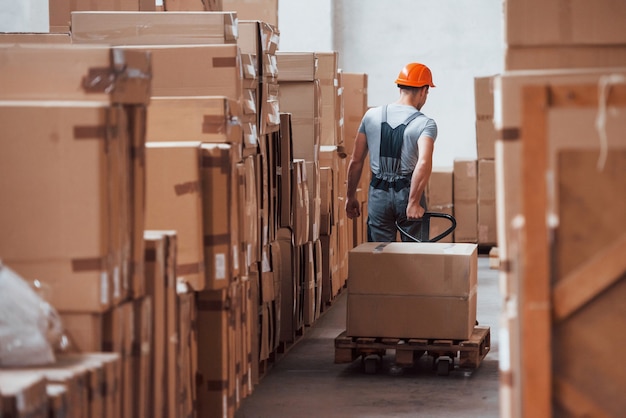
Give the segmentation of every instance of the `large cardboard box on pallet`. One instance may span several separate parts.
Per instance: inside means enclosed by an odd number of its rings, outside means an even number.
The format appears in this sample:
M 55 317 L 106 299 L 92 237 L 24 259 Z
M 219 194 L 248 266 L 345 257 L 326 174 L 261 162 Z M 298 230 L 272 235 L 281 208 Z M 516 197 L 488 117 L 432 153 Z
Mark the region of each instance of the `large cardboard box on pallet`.
M 431 243 L 381 243 L 371 242 L 359 245 L 349 252 L 347 318 L 347 335 L 358 337 L 423 338 L 464 340 L 469 338 L 474 328 L 476 319 L 477 281 L 477 246 L 473 244 Z

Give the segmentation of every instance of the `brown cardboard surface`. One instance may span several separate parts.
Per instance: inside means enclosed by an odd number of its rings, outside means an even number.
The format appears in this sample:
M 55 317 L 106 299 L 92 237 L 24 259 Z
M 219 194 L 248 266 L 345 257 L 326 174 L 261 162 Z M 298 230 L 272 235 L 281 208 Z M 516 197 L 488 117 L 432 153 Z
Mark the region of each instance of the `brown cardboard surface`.
M 476 286 L 477 262 L 477 248 L 476 244 L 456 243 L 382 243 L 368 242 L 351 249 L 348 254 L 349 266 L 348 290 L 350 294 L 418 295 L 422 296 L 467 298 Z
M 368 107 L 368 75 L 364 73 L 358 73 L 342 72 L 343 99 L 344 107 L 344 142 L 345 152 L 350 155 L 352 154 L 355 140 L 361 120 Z
M 119 353 L 93 352 L 88 353 L 74 354 L 67 354 L 68 357 L 74 356 L 81 357 L 89 364 L 102 364 L 104 383 L 98 390 L 101 391 L 104 401 L 104 416 L 110 418 L 119 417 L 119 412 L 121 396 L 120 390 L 121 368 L 121 358 Z
M 117 10 L 115 11 L 72 11 L 71 16 L 71 34 L 73 43 L 104 43 L 112 45 L 212 44 L 235 44 L 237 40 L 237 14 L 233 12 L 181 12 L 169 11 L 168 13 L 144 11 L 138 12 Z
M 593 7 L 589 7 L 588 3 L 584 1 L 568 1 L 562 0 L 546 3 L 539 0 L 508 0 L 505 4 L 505 18 L 504 31 L 506 45 L 613 45 L 626 43 L 626 33 L 623 29 L 623 24 L 626 18 L 626 4 L 619 0 L 602 0 L 595 2 Z
M 476 293 L 472 293 L 468 298 L 409 296 L 393 295 L 374 295 L 348 294 L 347 311 L 347 335 L 363 337 L 414 338 L 450 339 L 465 340 L 469 338 L 474 328 L 476 315 Z
M 204 254 L 206 278 L 206 289 L 218 289 L 227 287 L 238 274 L 238 253 L 239 239 L 237 209 L 238 201 L 236 193 L 236 164 L 239 159 L 236 151 L 228 144 L 205 144 L 201 145 L 202 159 L 201 165 L 203 212 Z
M 428 211 L 447 214 L 454 215 L 453 182 L 453 167 L 433 167 L 426 191 L 427 205 Z M 430 239 L 434 238 L 449 228 L 450 224 L 448 220 L 439 218 L 430 218 Z M 454 242 L 454 232 L 438 241 L 440 242 Z
M 242 116 L 242 110 L 236 100 L 222 96 L 186 96 L 182 97 L 153 97 L 148 109 L 147 126 L 147 139 L 151 142 L 178 141 L 197 141 L 215 143 L 228 143 L 241 146 L 242 140 L 242 129 L 240 120 Z
M 456 242 L 466 242 L 475 243 L 477 239 L 477 160 L 471 160 L 455 159 L 453 166 L 453 184 L 454 190 L 453 194 L 454 200 L 454 213 L 457 223 L 454 236 Z
M 321 52 L 317 51 L 315 55 L 317 62 L 317 71 L 316 73 L 320 83 L 320 99 L 321 103 L 320 118 L 320 145 L 339 145 L 339 138 L 337 120 L 338 113 L 336 107 L 338 103 L 337 99 L 340 93 L 338 82 L 338 52 Z
M 18 45 L 0 45 L 0 100 L 71 100 L 104 101 L 113 103 L 144 104 L 149 103 L 151 92 L 151 58 L 145 51 L 129 51 L 124 48 L 113 48 L 104 45 L 22 44 Z M 119 68 L 126 68 L 120 73 Z
M 51 32 L 69 32 L 71 27 L 71 12 L 82 10 L 115 10 L 136 11 L 140 10 L 140 6 L 145 5 L 145 0 L 103 0 L 96 2 L 89 0 L 59 0 L 49 3 L 49 23 Z M 151 7 L 156 7 L 154 3 Z
M 320 138 L 319 133 L 320 99 L 320 89 L 319 82 L 313 81 L 306 81 L 302 82 L 280 82 L 279 95 L 280 108 L 282 112 L 291 113 L 293 154 L 294 158 L 300 158 L 309 161 L 317 161 L 319 157 Z
M 177 277 L 183 277 L 196 290 L 203 290 L 206 285 L 203 245 L 202 204 L 202 192 L 200 167 L 201 161 L 201 148 L 199 142 L 148 142 L 146 146 L 147 170 L 146 229 L 161 230 L 177 230 Z
M 315 273 L 314 250 L 314 246 L 312 241 L 309 241 L 303 245 L 301 249 L 303 255 L 302 259 L 303 279 L 303 319 L 304 325 L 312 325 L 315 321 Z
M 276 56 L 278 71 L 278 80 L 280 84 L 287 81 L 313 81 L 319 78 L 317 71 L 317 58 L 314 52 L 289 52 L 277 51 Z
M 291 342 L 295 337 L 296 326 L 295 311 L 296 291 L 295 274 L 295 249 L 291 233 L 289 229 L 285 228 L 282 231 L 286 237 L 280 238 L 281 230 L 278 233 L 277 245 L 280 247 L 281 259 L 280 273 L 281 289 L 280 293 L 281 297 L 280 308 L 280 329 L 279 340 L 285 342 Z
M 64 333 L 69 342 L 69 350 L 72 352 L 93 352 L 103 350 L 103 339 L 104 319 L 102 314 L 73 312 L 62 312 L 60 315 L 63 323 Z
M 237 15 L 240 20 L 258 20 L 263 21 L 278 27 L 278 0 L 222 0 L 222 10 L 233 10 L 237 12 Z
M 235 44 L 223 45 L 200 45 L 186 44 L 180 45 L 125 46 L 124 50 L 136 50 L 149 52 L 151 56 L 153 73 L 152 82 L 152 96 L 200 96 L 217 95 L 239 100 L 242 93 L 242 76 L 239 50 Z
M 495 145 L 495 129 L 493 123 L 494 108 L 493 85 L 493 76 L 474 77 L 475 114 L 476 112 L 476 133 L 477 155 L 478 159 L 494 158 L 495 154 L 494 143 Z
M 305 162 L 308 195 L 309 199 L 309 228 L 308 241 L 314 241 L 319 238 L 321 217 L 321 197 L 320 174 L 320 169 L 319 162 Z
M 495 173 L 495 161 L 491 159 L 478 160 L 478 224 L 477 228 L 478 234 L 478 244 L 489 245 L 497 245 L 496 212 Z
M 150 296 L 147 296 L 133 301 L 133 345 L 132 349 L 133 365 L 132 370 L 133 416 L 140 417 L 147 417 L 152 401 L 152 389 L 150 385 L 153 381 L 152 366 L 152 333 L 153 325 L 152 321 L 153 309 L 152 300 Z
M 280 35 L 277 25 L 262 20 L 254 19 L 239 19 L 238 27 L 239 31 L 238 45 L 240 46 L 242 54 L 251 54 L 256 57 L 257 66 L 257 72 L 260 83 L 271 82 L 275 82 L 278 75 L 278 68 L 276 56 Z
M 0 43 L 18 43 L 22 44 L 24 43 L 47 44 L 71 44 L 71 38 L 69 33 L 39 33 L 35 32 L 29 33 L 15 33 L 5 32 L 0 34 Z
M 294 241 L 295 245 L 302 245 L 309 240 L 310 210 L 306 167 L 305 160 L 299 159 L 294 159 L 293 164 L 293 175 L 292 182 L 294 189 L 292 205 L 293 215 L 293 225 Z
M 166 236 L 167 232 L 145 231 L 145 261 L 146 293 L 152 300 L 152 318 L 153 330 L 150 344 L 152 351 L 152 379 L 149 385 L 151 389 L 152 397 L 148 412 L 150 417 L 163 418 L 166 402 L 165 384 L 166 374 L 166 322 L 165 318 L 167 313 L 166 298 L 167 287 L 168 287 L 165 256 L 166 257 L 168 241 Z M 169 234 L 176 234 L 172 230 Z
M 197 389 L 198 393 L 197 404 L 197 411 L 200 416 L 223 416 L 227 414 L 228 406 L 232 401 L 229 397 L 228 384 L 230 378 L 229 369 L 229 357 L 234 355 L 229 344 L 229 289 L 205 291 L 198 294 L 197 316 L 198 320 L 197 336 L 198 340 L 198 365 Z
M 583 46 L 510 46 L 505 49 L 504 66 L 506 71 L 534 69 L 597 68 L 607 67 L 626 66 L 626 48 L 625 44 L 611 45 L 598 45 Z
M 274 134 L 274 138 L 279 144 L 273 148 L 278 154 L 275 160 L 277 165 L 276 169 L 277 177 L 278 210 L 279 227 L 292 227 L 293 220 L 292 217 L 291 194 L 292 186 L 292 174 L 291 174 L 293 158 L 292 147 L 292 139 L 291 135 L 292 131 L 291 118 L 291 114 L 287 113 L 280 113 L 280 130 L 278 134 Z
M 0 241 L 0 246 L 4 261 L 28 280 L 37 279 L 50 286 L 50 301 L 59 311 L 104 311 L 109 307 L 117 289 L 119 296 L 120 282 L 119 265 L 111 263 L 113 254 L 120 250 L 120 243 L 112 238 L 113 225 L 123 225 L 120 211 L 112 215 L 111 198 L 122 185 L 111 178 L 111 169 L 118 156 L 107 151 L 122 139 L 114 132 L 125 132 L 127 127 L 123 109 L 102 103 L 75 102 L 71 104 L 28 102 L 21 106 L 4 105 L 0 118 L 9 135 L 3 143 L 0 157 L 4 181 L 1 186 L 3 198 L 13 203 L 3 209 L 0 225 L 4 232 Z M 37 124 L 24 122 L 37 119 Z M 43 138 L 55 138 L 49 142 Z

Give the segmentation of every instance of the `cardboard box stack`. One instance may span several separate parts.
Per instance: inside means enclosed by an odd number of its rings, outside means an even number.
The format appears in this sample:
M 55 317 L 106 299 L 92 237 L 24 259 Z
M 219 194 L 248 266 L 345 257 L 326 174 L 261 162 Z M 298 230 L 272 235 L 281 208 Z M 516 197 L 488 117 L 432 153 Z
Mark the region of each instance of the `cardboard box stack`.
M 501 292 L 503 300 L 501 344 L 508 348 L 505 361 L 500 362 L 501 390 L 501 417 L 556 416 L 579 413 L 619 415 L 626 405 L 622 397 L 606 395 L 626 381 L 623 373 L 599 371 L 593 381 L 581 378 L 587 369 L 601 370 L 600 359 L 622 345 L 623 341 L 615 337 L 615 324 L 587 322 L 594 315 L 614 316 L 623 282 L 623 269 L 610 280 L 612 287 L 603 287 L 603 293 L 587 292 L 583 299 L 575 299 L 566 289 L 588 289 L 601 281 L 595 260 L 601 260 L 602 267 L 614 263 L 623 256 L 610 250 L 619 247 L 625 226 L 622 216 L 611 211 L 623 211 L 623 170 L 618 169 L 625 145 L 623 138 L 625 102 L 619 98 L 625 75 L 626 40 L 623 29 L 626 7 L 623 2 L 610 0 L 597 1 L 592 9 L 581 3 L 552 2 L 548 7 L 537 8 L 539 2 L 506 0 L 504 17 L 506 49 L 505 72 L 494 78 L 496 153 L 495 159 L 498 237 Z M 601 340 L 602 348 L 592 352 L 586 348 Z M 599 218 L 611 219 L 610 226 L 597 223 Z M 537 353 L 568 353 L 567 358 L 557 355 L 541 355 Z
M 66 380 L 47 381 L 47 406 L 51 411 L 59 405 L 73 405 L 93 416 L 152 417 L 231 416 L 278 355 L 320 317 L 325 305 L 346 285 L 348 250 L 356 243 L 343 211 L 346 166 L 343 133 L 343 87 L 336 52 L 300 53 L 294 66 L 281 66 L 278 51 L 277 7 L 268 9 L 272 2 L 259 2 L 258 10 L 273 17 L 265 21 L 255 12 L 238 19 L 235 2 L 164 2 L 161 11 L 143 9 L 141 4 L 116 8 L 105 4 L 54 6 L 51 15 L 56 33 L 46 35 L 6 34 L 0 41 L 18 45 L 0 47 L 2 63 L 0 117 L 14 139 L 1 146 L 2 178 L 9 179 L 19 170 L 25 182 L 0 182 L 0 193 L 13 203 L 0 216 L 4 240 L 0 238 L 0 257 L 29 280 L 39 279 L 48 290 L 49 301 L 60 311 L 73 354 L 54 367 L 74 370 Z M 85 400 L 79 386 L 115 388 Z M 320 154 L 323 132 L 328 151 L 322 165 Z M 69 382 L 80 368 L 84 385 Z M 366 88 L 354 91 L 363 104 Z M 362 87 L 368 76 L 357 75 Z
M 428 211 L 447 214 L 454 216 L 453 183 L 453 167 L 433 167 L 430 179 L 425 192 L 427 200 L 427 207 Z M 430 218 L 430 238 L 432 239 L 442 233 L 450 227 L 449 220 L 438 218 Z M 454 237 L 454 230 L 449 235 L 438 241 L 440 242 L 455 242 Z
M 477 194 L 477 244 L 485 246 L 497 246 L 497 237 L 495 199 L 495 131 L 493 121 L 494 109 L 493 86 L 493 75 L 484 77 L 475 77 L 474 82 L 476 123 L 476 137 L 478 165 Z
M 144 334 L 133 332 L 133 313 L 142 319 L 148 314 L 151 301 L 145 290 L 143 263 L 143 241 L 145 194 L 145 162 L 144 158 L 146 109 L 150 99 L 151 58 L 145 52 L 98 46 L 24 44 L 2 46 L 3 66 L 0 78 L 0 116 L 7 140 L 2 144 L 2 181 L 0 193 L 10 204 L 3 207 L 0 223 L 4 232 L 0 241 L 0 251 L 4 263 L 29 282 L 36 280 L 44 284 L 46 298 L 60 314 L 64 322 L 71 349 L 89 353 L 111 351 L 117 364 L 117 394 L 108 406 L 111 415 L 133 415 L 134 381 L 146 386 L 149 376 L 135 373 L 134 366 L 143 359 L 134 359 L 132 348 L 134 344 L 142 345 Z M 60 359 L 44 371 L 47 381 L 66 385 L 72 415 L 91 408 L 98 417 L 105 408 L 93 397 L 93 406 L 82 402 L 73 385 L 78 372 Z M 91 367 L 82 367 L 85 374 L 91 373 Z M 123 316 L 127 319 L 124 324 L 116 321 Z
M 344 139 L 342 148 L 347 157 L 348 162 L 353 152 L 354 143 L 361 120 L 368 108 L 368 76 L 364 73 L 353 73 L 340 71 L 343 102 L 343 122 Z M 361 209 L 362 216 L 351 221 L 347 219 L 347 222 L 352 224 L 352 229 L 351 240 L 348 245 L 352 248 L 366 241 L 367 241 L 367 201 L 370 177 L 369 170 L 364 170 L 357 191 L 362 206 Z M 366 158 L 365 167 L 369 167 L 369 153 Z

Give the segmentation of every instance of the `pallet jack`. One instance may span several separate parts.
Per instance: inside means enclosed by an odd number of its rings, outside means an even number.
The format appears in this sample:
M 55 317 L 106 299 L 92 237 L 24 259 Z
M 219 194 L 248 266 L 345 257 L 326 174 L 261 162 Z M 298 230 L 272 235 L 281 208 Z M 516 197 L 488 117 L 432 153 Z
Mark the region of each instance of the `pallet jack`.
M 490 350 L 490 327 L 479 326 L 478 322 L 470 339 L 466 341 L 412 339 L 408 341 L 395 341 L 399 339 L 356 338 L 346 337 L 344 332 L 335 339 L 335 363 L 350 363 L 357 357 L 361 357 L 365 372 L 369 374 L 375 374 L 382 357 L 388 348 L 396 347 L 396 365 L 412 365 L 414 361 L 426 353 L 433 357 L 433 368 L 436 369 L 438 375 L 448 375 L 450 370 L 454 369 L 454 360 L 458 352 L 460 359 L 459 367 L 469 369 L 475 369 Z M 396 222 L 396 227 L 400 233 L 410 241 L 417 242 L 437 242 L 444 238 L 454 231 L 456 227 L 456 219 L 452 216 L 444 213 L 430 212 L 425 212 L 421 219 L 407 222 L 421 222 L 419 238 L 410 234 Z M 435 237 L 430 238 L 430 218 L 440 218 L 447 219 L 450 223 L 450 227 Z

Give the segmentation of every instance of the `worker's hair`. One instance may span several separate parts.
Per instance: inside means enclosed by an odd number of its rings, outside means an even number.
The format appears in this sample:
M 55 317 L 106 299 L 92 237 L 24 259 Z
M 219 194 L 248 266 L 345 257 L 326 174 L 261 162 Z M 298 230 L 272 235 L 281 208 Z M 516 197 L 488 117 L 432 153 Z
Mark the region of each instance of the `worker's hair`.
M 427 85 L 419 87 L 415 87 L 397 84 L 397 87 L 403 90 L 405 90 L 412 93 L 420 91 L 422 89 L 430 87 Z

